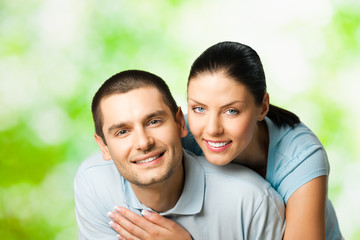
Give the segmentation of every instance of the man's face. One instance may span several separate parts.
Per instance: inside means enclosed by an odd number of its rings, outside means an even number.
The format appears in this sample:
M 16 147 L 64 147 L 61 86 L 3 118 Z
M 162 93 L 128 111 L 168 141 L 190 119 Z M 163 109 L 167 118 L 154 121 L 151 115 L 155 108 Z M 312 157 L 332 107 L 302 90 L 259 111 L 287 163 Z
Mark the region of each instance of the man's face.
M 187 132 L 181 110 L 179 109 L 177 115 L 177 121 L 175 121 L 169 107 L 165 104 L 159 91 L 153 87 L 144 87 L 121 94 L 114 94 L 104 98 L 100 104 L 103 122 L 102 128 L 107 144 L 106 146 L 100 137 L 95 134 L 95 138 L 101 149 L 105 160 L 113 159 L 116 166 L 121 175 L 131 183 L 141 186 L 146 186 L 161 182 L 167 179 L 177 170 L 182 163 L 182 148 L 180 138 L 186 136 Z

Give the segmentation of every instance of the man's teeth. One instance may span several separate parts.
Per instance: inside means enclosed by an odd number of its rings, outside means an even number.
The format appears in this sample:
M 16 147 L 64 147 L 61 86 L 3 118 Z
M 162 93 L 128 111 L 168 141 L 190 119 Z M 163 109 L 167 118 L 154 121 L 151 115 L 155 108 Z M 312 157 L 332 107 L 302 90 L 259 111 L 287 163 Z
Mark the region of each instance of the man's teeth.
M 215 143 L 208 141 L 208 144 L 212 147 L 213 147 L 217 148 L 222 147 L 229 143 L 230 143 L 230 141 L 226 142 L 219 142 Z
M 146 163 L 154 160 L 159 157 L 161 156 L 159 155 L 157 156 L 156 156 L 143 160 L 135 162 L 138 164 L 145 163 Z

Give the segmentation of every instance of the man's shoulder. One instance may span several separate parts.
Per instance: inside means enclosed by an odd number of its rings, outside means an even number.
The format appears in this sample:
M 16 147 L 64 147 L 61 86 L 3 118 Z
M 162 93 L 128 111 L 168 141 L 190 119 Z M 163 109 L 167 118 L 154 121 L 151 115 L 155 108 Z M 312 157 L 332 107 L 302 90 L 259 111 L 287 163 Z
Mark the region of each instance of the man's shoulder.
M 115 178 L 119 178 L 119 173 L 113 161 L 111 160 L 106 161 L 102 158 L 102 154 L 100 153 L 95 153 L 83 161 L 79 167 L 77 171 L 77 176 L 81 175 L 87 178 L 88 179 L 96 179 L 99 181 L 111 181 Z
M 95 168 L 110 167 L 114 166 L 114 164 L 112 160 L 106 161 L 102 158 L 102 156 L 101 152 L 96 152 L 98 153 L 93 154 L 83 161 L 79 167 L 79 171 L 86 171 L 91 170 Z
M 218 186 L 219 188 L 223 187 L 232 188 L 236 191 L 241 191 L 241 189 L 247 188 L 256 195 L 278 195 L 276 192 L 267 181 L 254 171 L 242 165 L 238 164 L 231 163 L 221 166 L 212 164 L 208 162 L 206 158 L 202 156 L 197 156 L 190 153 L 189 156 L 197 161 L 202 167 L 204 171 L 206 180 L 207 182 L 212 181 L 210 182 Z
M 266 186 L 266 187 L 270 184 L 265 181 L 262 177 L 252 170 L 244 166 L 237 164 L 230 163 L 222 166 L 212 164 L 203 156 L 198 156 L 187 151 L 187 156 L 191 158 L 196 160 L 202 167 L 207 178 L 208 177 L 212 177 L 216 178 L 220 180 L 225 179 L 233 179 L 233 181 L 248 183 L 252 185 L 261 186 L 261 187 Z
M 210 205 L 214 202 L 216 203 L 220 198 L 221 200 L 223 210 L 233 209 L 234 206 L 241 206 L 249 209 L 247 213 L 251 214 L 255 213 L 257 208 L 261 206 L 271 207 L 276 212 L 280 213 L 281 216 L 284 212 L 284 206 L 283 201 L 279 194 L 275 191 L 267 181 L 254 171 L 242 165 L 230 163 L 223 166 L 214 165 L 208 162 L 205 157 L 190 154 L 190 160 L 199 164 L 204 172 L 205 183 L 206 189 L 205 193 L 208 205 Z
M 122 178 L 115 165 L 112 160 L 107 161 L 103 160 L 101 153 L 97 153 L 92 155 L 83 161 L 79 167 L 76 174 L 74 181 L 75 186 L 79 186 L 83 187 L 87 186 L 99 192 L 105 192 L 104 195 L 106 195 L 108 190 L 114 189 L 118 188 L 122 186 Z
M 125 196 L 123 189 L 123 180 L 116 168 L 115 164 L 111 161 L 104 161 L 101 153 L 96 153 L 84 160 L 79 167 L 74 180 L 74 192 L 76 204 L 77 214 L 85 214 L 86 212 L 87 217 L 93 220 L 94 217 L 107 220 L 106 212 L 112 210 L 113 206 L 123 204 Z
M 220 179 L 233 179 L 233 181 L 253 185 L 262 189 L 267 188 L 271 185 L 266 181 L 258 174 L 254 171 L 244 166 L 239 164 L 229 163 L 225 165 L 221 166 L 212 164 L 207 161 L 205 157 L 199 157 L 199 161 L 202 165 L 204 169 L 206 175 L 213 176 Z

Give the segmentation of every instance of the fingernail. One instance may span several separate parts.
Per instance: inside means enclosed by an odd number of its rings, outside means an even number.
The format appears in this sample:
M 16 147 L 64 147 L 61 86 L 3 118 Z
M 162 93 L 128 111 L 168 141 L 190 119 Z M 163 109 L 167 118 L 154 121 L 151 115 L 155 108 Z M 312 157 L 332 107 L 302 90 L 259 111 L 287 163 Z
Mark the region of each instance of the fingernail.
M 112 217 L 114 216 L 112 212 L 108 212 L 107 214 L 110 218 L 114 218 Z
M 143 216 L 150 216 L 151 214 L 151 212 L 147 210 L 142 210 L 141 213 Z
M 114 227 L 115 225 L 113 221 L 110 221 L 109 224 L 111 227 Z
M 114 206 L 114 210 L 118 212 L 121 210 L 119 206 Z

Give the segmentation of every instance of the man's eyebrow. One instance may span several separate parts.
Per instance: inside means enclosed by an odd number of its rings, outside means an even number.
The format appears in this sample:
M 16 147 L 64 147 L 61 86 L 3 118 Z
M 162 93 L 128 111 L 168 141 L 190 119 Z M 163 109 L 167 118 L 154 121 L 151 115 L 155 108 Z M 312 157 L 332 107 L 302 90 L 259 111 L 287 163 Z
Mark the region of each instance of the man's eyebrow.
M 163 116 L 167 114 L 168 113 L 164 110 L 158 110 L 154 112 L 149 114 L 144 118 L 147 119 L 148 119 L 159 116 Z
M 166 115 L 168 113 L 164 110 L 158 110 L 149 114 L 144 117 L 145 120 L 155 117 L 162 116 Z M 129 123 L 127 122 L 122 122 L 120 123 L 115 124 L 111 125 L 108 129 L 108 131 L 110 134 L 113 130 L 122 128 L 129 125 Z
M 108 129 L 108 131 L 110 134 L 113 130 L 122 128 L 128 125 L 127 124 L 125 121 L 124 123 L 120 123 L 111 125 Z

